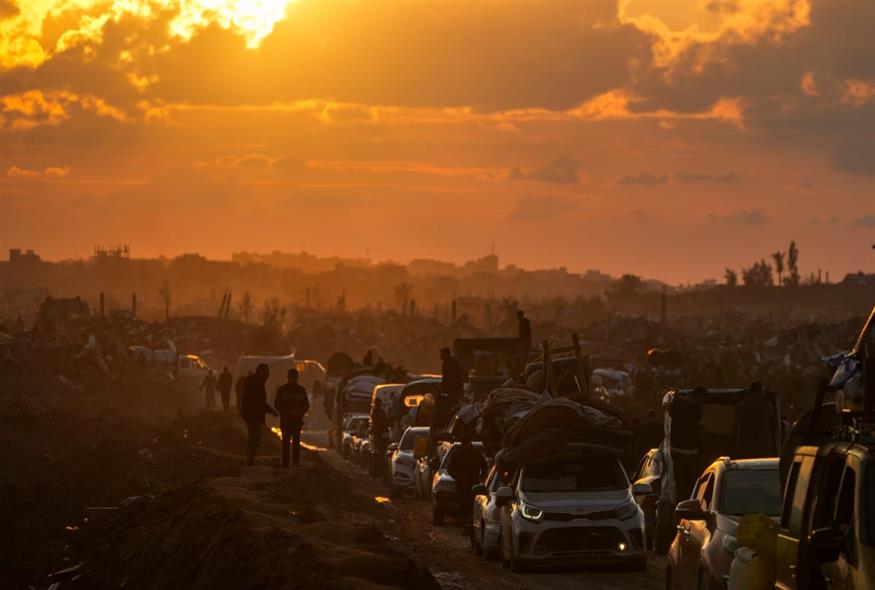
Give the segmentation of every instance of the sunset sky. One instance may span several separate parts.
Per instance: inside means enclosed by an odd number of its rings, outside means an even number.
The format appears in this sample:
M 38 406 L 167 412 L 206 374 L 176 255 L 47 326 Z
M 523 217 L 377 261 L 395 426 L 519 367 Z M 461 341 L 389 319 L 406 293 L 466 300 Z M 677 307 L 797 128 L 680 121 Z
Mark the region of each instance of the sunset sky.
M 315 253 L 399 260 L 427 257 L 460 261 L 487 253 L 493 243 L 505 264 L 638 274 L 678 282 L 722 277 L 724 266 L 741 267 L 797 240 L 803 274 L 822 267 L 837 277 L 875 264 L 875 1 L 518 2 L 251 0 L 0 0 L 0 249 L 33 248 L 49 260 L 88 255 L 95 244 L 127 243 L 136 257 L 198 252 L 212 258 L 228 258 L 233 251 L 307 250 Z

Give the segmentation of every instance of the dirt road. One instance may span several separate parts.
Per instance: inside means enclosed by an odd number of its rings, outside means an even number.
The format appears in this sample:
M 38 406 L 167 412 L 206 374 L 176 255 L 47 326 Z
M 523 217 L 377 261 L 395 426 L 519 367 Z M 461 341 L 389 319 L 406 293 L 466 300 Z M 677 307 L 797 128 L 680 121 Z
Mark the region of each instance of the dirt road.
M 443 528 L 432 525 L 429 503 L 406 496 L 383 504 L 387 517 L 393 524 L 398 536 L 397 543 L 413 553 L 432 573 L 446 590 L 509 590 L 513 589 L 560 590 L 583 588 L 590 590 L 655 590 L 664 588 L 665 559 L 650 555 L 647 573 L 620 572 L 607 568 L 580 570 L 547 570 L 515 575 L 503 569 L 495 562 L 487 562 L 473 555 L 468 538 L 462 534 L 461 523 L 451 523 Z M 387 491 L 380 481 L 369 478 L 364 470 L 346 461 L 333 451 L 322 451 L 323 460 L 339 471 L 349 475 L 356 493 L 372 497 L 387 495 Z M 305 438 L 313 445 L 324 447 L 326 442 L 324 432 L 305 433 Z

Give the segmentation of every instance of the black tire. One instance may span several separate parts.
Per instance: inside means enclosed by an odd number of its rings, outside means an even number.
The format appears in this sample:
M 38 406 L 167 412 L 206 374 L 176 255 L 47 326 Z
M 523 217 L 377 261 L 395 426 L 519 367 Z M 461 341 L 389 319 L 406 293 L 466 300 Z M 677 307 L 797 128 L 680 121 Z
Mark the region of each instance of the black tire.
M 654 553 L 658 555 L 666 555 L 676 533 L 676 527 L 673 525 L 657 525 L 656 530 L 656 534 L 654 540 Z
M 480 531 L 481 532 L 473 531 L 471 537 L 472 551 L 474 556 L 482 556 L 484 552 L 482 542 L 482 527 Z
M 433 503 L 432 508 L 432 522 L 434 526 L 444 526 L 444 515 L 440 509 Z
M 647 572 L 647 560 L 646 556 L 631 562 L 627 565 L 628 570 L 634 572 Z

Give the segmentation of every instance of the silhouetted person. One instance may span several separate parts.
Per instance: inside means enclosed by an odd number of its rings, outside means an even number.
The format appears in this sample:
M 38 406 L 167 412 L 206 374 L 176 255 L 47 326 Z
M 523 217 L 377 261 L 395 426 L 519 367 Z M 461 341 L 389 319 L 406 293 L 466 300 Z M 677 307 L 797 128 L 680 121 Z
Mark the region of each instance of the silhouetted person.
M 639 447 L 645 452 L 655 447 L 659 447 L 664 437 L 664 427 L 662 422 L 657 419 L 655 410 L 649 409 L 647 411 L 645 420 L 641 425 L 638 432 Z
M 671 459 L 674 466 L 676 497 L 678 501 L 689 498 L 694 484 L 700 474 L 700 445 L 699 422 L 703 414 L 701 406 L 693 400 L 676 395 L 669 409 L 671 419 L 670 442 Z M 705 390 L 701 386 L 696 388 L 693 392 Z
M 212 370 L 209 370 L 202 383 L 200 389 L 205 393 L 205 402 L 207 409 L 212 409 L 216 407 L 215 397 L 217 380 Z
M 245 384 L 249 377 L 253 375 L 253 371 L 249 371 L 244 375 L 240 375 L 237 380 L 235 384 L 235 403 L 239 413 L 241 409 L 242 405 L 242 399 L 245 389 Z
M 519 354 L 521 367 L 520 371 L 524 370 L 529 360 L 532 348 L 532 331 L 530 321 L 526 318 L 523 310 L 517 310 L 517 316 L 519 323 L 518 331 L 519 347 Z
M 470 517 L 470 513 L 473 502 L 473 496 L 471 492 L 473 485 L 480 482 L 483 473 L 487 465 L 482 453 L 472 445 L 472 436 L 466 433 L 461 436 L 460 447 L 455 450 L 449 460 L 447 472 L 454 480 L 461 515 Z
M 290 439 L 292 444 L 292 464 L 298 466 L 300 459 L 301 431 L 303 424 L 303 419 L 310 406 L 308 397 L 304 387 L 298 383 L 299 375 L 297 369 L 290 369 L 287 374 L 288 382 L 278 388 L 273 406 L 279 414 L 282 439 L 282 457 L 284 469 L 289 467 L 289 453 Z
M 735 455 L 738 458 L 757 458 L 768 457 L 774 455 L 772 436 L 774 428 L 774 409 L 772 403 L 767 399 L 767 395 L 761 382 L 755 382 L 750 385 L 744 398 L 736 404 L 737 436 L 737 451 Z
M 265 425 L 265 414 L 269 413 L 276 416 L 277 412 L 266 403 L 267 396 L 265 386 L 269 376 L 269 368 L 267 364 L 262 363 L 257 366 L 256 372 L 248 377 L 245 382 L 244 390 L 241 400 L 240 415 L 246 423 L 248 432 L 247 447 L 247 465 L 254 465 L 257 451 Z
M 441 349 L 440 353 L 442 361 L 442 379 L 435 397 L 435 406 L 432 418 L 431 431 L 432 438 L 436 437 L 445 427 L 449 421 L 451 409 L 458 404 L 464 392 L 464 377 L 462 367 L 451 353 L 450 349 L 445 347 Z
M 217 388 L 219 391 L 221 398 L 224 412 L 229 411 L 230 403 L 230 394 L 232 386 L 232 376 L 228 370 L 227 366 L 224 366 L 222 373 L 218 376 Z

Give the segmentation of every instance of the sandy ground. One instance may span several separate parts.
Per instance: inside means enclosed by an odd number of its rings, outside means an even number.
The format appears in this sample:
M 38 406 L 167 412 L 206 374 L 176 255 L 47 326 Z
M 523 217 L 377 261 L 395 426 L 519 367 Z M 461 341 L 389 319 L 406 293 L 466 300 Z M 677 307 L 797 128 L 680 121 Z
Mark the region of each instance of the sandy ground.
M 417 559 L 426 565 L 443 588 L 450 590 L 509 590 L 514 589 L 559 590 L 584 588 L 588 590 L 655 590 L 664 588 L 665 558 L 650 555 L 646 573 L 612 571 L 608 568 L 577 570 L 546 570 L 515 574 L 500 568 L 497 562 L 488 562 L 473 555 L 468 538 L 462 534 L 461 522 L 449 522 L 449 526 L 439 527 L 432 526 L 430 507 L 427 502 L 416 500 L 410 495 L 383 504 L 388 520 L 396 532 L 398 545 L 409 549 Z M 385 487 L 380 481 L 369 478 L 364 470 L 346 461 L 333 451 L 322 451 L 321 455 L 326 463 L 342 473 L 349 475 L 355 494 L 372 497 L 388 495 Z M 306 432 L 304 440 L 323 448 L 327 439 L 322 432 Z

